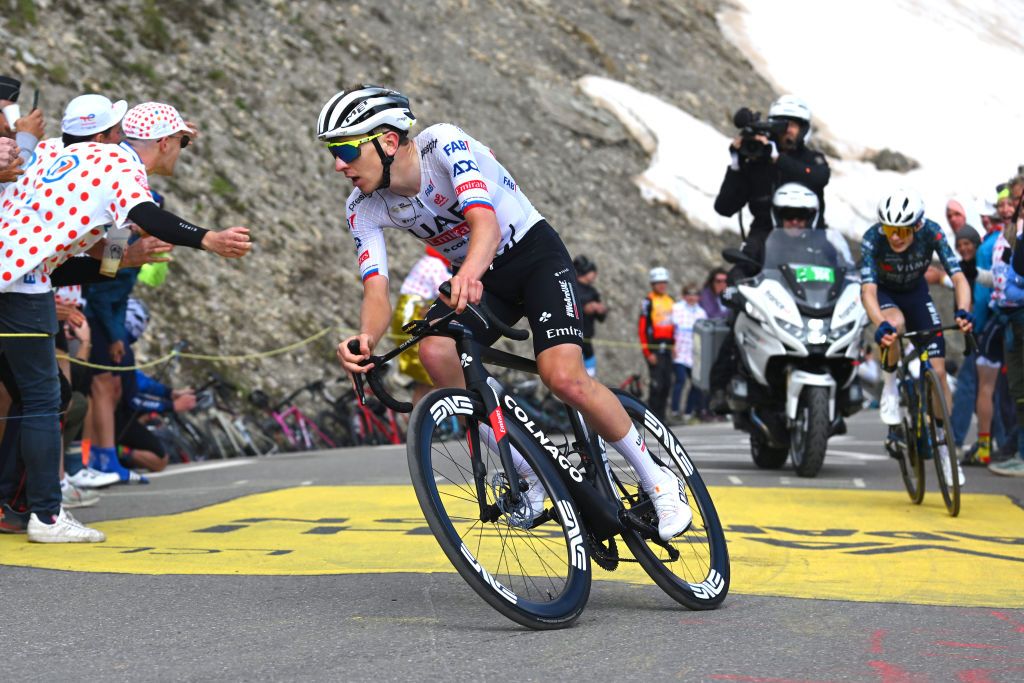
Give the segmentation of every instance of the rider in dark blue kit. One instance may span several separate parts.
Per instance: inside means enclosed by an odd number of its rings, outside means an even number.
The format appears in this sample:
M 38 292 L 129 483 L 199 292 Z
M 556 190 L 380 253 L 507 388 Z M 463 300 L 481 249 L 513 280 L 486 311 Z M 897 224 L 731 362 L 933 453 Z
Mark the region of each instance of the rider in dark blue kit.
M 961 330 L 966 333 L 972 329 L 973 317 L 969 311 L 971 299 L 970 286 L 960 268 L 958 260 L 939 225 L 925 218 L 923 201 L 915 192 L 898 190 L 880 201 L 878 207 L 878 222 L 865 233 L 861 247 L 862 302 L 869 319 L 877 326 L 875 340 L 883 350 L 895 342 L 897 333 L 931 329 L 941 326 L 941 319 L 931 298 L 924 275 L 934 255 L 938 256 L 943 267 L 952 280 L 955 288 L 956 320 Z M 886 357 L 883 388 L 880 406 L 881 420 L 892 427 L 901 423 L 898 390 L 893 373 L 898 357 L 891 357 Z M 932 339 L 928 347 L 929 359 L 943 386 L 947 405 L 953 405 L 946 378 L 944 354 L 945 346 L 941 333 Z M 959 475 L 961 486 L 965 480 L 961 469 Z M 946 479 L 953 477 L 950 470 Z

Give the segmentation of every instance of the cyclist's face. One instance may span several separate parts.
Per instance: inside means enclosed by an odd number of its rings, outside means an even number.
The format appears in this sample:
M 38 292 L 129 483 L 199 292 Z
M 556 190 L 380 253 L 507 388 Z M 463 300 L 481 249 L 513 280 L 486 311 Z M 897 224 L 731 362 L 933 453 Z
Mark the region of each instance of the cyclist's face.
M 884 231 L 890 246 L 893 251 L 899 253 L 904 251 L 914 242 L 914 231 L 912 227 L 911 229 L 902 229 L 888 230 Z
M 382 181 L 383 173 L 383 165 L 373 145 L 373 140 L 358 145 L 359 155 L 350 162 L 346 162 L 337 156 L 334 157 L 336 172 L 343 173 L 352 183 L 355 187 L 365 194 L 369 194 L 377 189 Z M 392 144 L 397 140 L 397 135 L 389 133 L 377 138 L 386 154 L 394 153 L 396 145 Z M 363 140 L 371 136 L 363 134 L 338 139 L 331 142 L 343 142 Z

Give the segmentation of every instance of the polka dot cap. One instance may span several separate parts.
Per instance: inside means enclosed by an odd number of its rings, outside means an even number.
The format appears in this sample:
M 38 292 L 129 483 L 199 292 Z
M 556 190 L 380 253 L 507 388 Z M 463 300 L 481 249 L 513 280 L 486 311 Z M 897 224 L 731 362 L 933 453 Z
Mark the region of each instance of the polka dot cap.
M 127 112 L 122 121 L 122 127 L 126 137 L 137 139 L 158 139 L 172 135 L 178 132 L 190 132 L 178 111 L 171 105 L 154 102 L 147 102 L 138 105 Z

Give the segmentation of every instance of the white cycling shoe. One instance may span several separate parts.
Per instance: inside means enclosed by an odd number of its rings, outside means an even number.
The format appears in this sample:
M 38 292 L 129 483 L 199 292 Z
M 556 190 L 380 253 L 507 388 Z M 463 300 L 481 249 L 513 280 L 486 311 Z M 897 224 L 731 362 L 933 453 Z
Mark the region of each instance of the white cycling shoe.
M 652 491 L 648 492 L 651 498 L 658 516 L 659 522 L 658 527 L 660 539 L 667 541 L 687 530 L 692 523 L 693 515 L 688 502 L 683 483 L 667 467 L 661 466 L 663 475 L 655 484 Z

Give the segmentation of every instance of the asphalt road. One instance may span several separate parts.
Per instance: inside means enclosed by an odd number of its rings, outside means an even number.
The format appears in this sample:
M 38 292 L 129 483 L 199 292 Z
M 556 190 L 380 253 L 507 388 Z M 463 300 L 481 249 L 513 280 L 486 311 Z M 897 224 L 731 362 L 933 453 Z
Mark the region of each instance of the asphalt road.
M 833 438 L 823 472 L 817 479 L 800 479 L 790 471 L 760 471 L 751 463 L 745 438 L 722 423 L 677 429 L 715 497 L 729 540 L 734 584 L 721 610 L 698 613 L 681 609 L 641 575 L 595 570 L 595 583 L 586 612 L 571 630 L 537 633 L 524 630 L 493 611 L 452 570 L 424 526 L 409 488 L 404 446 L 344 450 L 176 467 L 155 477 L 149 486 L 121 487 L 105 492 L 99 505 L 75 513 L 108 533 L 108 543 L 69 548 L 28 545 L 22 537 L 0 537 L 0 582 L 5 610 L 0 626 L 5 680 L 536 680 L 653 678 L 694 681 L 1024 681 L 1024 482 L 970 469 L 960 518 L 946 516 L 929 470 L 929 494 L 921 507 L 909 504 L 894 462 L 883 454 L 876 412 L 851 419 L 849 435 Z

